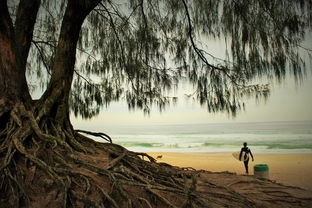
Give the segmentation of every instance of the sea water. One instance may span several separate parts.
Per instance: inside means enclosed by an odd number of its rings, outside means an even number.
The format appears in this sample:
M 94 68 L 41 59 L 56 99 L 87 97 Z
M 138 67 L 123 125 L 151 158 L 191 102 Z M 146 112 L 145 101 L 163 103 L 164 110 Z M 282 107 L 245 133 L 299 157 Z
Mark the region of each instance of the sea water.
M 257 153 L 312 153 L 312 121 L 289 121 L 285 122 L 265 122 L 243 123 L 195 124 L 165 125 L 135 126 L 122 126 L 116 131 L 110 134 L 114 142 L 123 146 L 132 151 L 149 152 L 230 152 L 239 151 L 242 146 L 243 142 L 247 142 L 252 152 Z

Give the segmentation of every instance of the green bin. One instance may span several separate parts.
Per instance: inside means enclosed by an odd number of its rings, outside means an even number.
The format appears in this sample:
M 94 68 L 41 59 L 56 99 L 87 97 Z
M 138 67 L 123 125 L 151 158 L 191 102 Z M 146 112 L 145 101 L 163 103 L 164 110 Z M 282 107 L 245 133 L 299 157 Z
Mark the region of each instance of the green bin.
M 255 165 L 254 166 L 254 174 L 256 177 L 263 178 L 269 178 L 269 169 L 268 165 L 264 164 L 257 164 Z

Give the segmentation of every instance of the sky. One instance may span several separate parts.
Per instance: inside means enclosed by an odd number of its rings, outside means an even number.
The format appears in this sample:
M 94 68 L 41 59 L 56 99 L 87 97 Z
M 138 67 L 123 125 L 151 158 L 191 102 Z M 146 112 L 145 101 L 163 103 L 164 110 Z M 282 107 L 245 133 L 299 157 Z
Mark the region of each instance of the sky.
M 190 124 L 220 123 L 243 122 L 261 122 L 284 121 L 293 121 L 312 120 L 312 66 L 311 61 L 307 63 L 307 75 L 301 83 L 296 83 L 292 77 L 287 77 L 285 81 L 281 84 L 271 83 L 271 93 L 269 98 L 266 102 L 262 101 L 258 102 L 253 98 L 245 100 L 246 109 L 238 113 L 235 118 L 225 113 L 209 113 L 206 108 L 191 100 L 187 100 L 183 96 L 179 96 L 178 104 L 175 106 L 170 106 L 160 113 L 157 109 L 152 109 L 151 115 L 145 115 L 141 110 L 133 111 L 129 111 L 126 102 L 122 101 L 115 103 L 111 103 L 108 108 L 104 108 L 98 116 L 94 117 L 90 120 L 83 120 L 79 118 L 72 117 L 71 119 L 75 128 L 80 128 L 98 131 L 102 129 L 117 129 L 121 126 L 138 126 L 161 125 Z M 218 57 L 222 57 L 225 51 L 224 44 L 217 41 L 209 42 L 209 51 Z M 304 47 L 312 49 L 312 38 L 310 35 L 303 44 Z M 184 95 L 183 90 L 189 88 L 184 86 L 177 94 Z
M 139 110 L 133 111 L 129 111 L 126 101 L 113 102 L 107 108 L 103 108 L 99 115 L 87 120 L 71 116 L 71 121 L 75 128 L 97 131 L 101 131 L 104 129 L 112 129 L 117 130 L 121 126 L 138 126 L 161 125 L 190 124 L 222 123 L 243 122 L 261 122 L 284 121 L 293 121 L 312 120 L 312 60 L 307 62 L 307 76 L 303 79 L 302 83 L 296 84 L 292 77 L 287 77 L 285 81 L 281 84 L 271 84 L 271 92 L 270 96 L 266 102 L 262 101 L 258 102 L 253 98 L 245 100 L 246 110 L 239 112 L 235 118 L 225 113 L 209 113 L 205 106 L 200 106 L 196 101 L 188 100 L 183 96 L 185 92 L 183 90 L 190 92 L 188 86 L 182 86 L 178 92 L 179 98 L 177 105 L 168 107 L 161 113 L 156 109 L 153 108 L 150 115 L 144 115 L 143 111 Z M 206 46 L 205 50 L 210 53 L 219 58 L 224 59 L 225 55 L 226 45 L 223 40 L 208 40 Z M 312 50 L 312 34 L 311 31 L 301 45 Z M 302 52 L 307 57 L 306 50 Z
M 181 98 L 176 106 L 171 106 L 161 113 L 156 109 L 152 111 L 150 115 L 144 115 L 142 111 L 129 111 L 126 103 L 124 102 L 113 103 L 107 108 L 103 109 L 99 115 L 89 120 L 84 120 L 72 117 L 72 122 L 75 128 L 81 128 L 96 131 L 100 131 L 104 129 L 117 129 L 123 126 L 137 126 L 164 125 L 187 124 L 223 123 L 238 122 L 260 122 L 283 121 L 289 121 L 312 120 L 312 73 L 309 73 L 305 80 L 300 84 L 296 84 L 293 79 L 288 78 L 284 84 L 272 86 L 270 98 L 265 102 L 263 101 L 258 102 L 253 98 L 246 100 L 246 109 L 238 113 L 236 117 L 233 117 L 224 113 L 209 113 L 205 107 L 201 107 L 198 103 Z
M 271 92 L 270 96 L 266 102 L 262 101 L 258 102 L 253 98 L 245 100 L 246 109 L 238 113 L 235 118 L 225 113 L 209 113 L 206 107 L 199 105 L 196 101 L 188 100 L 183 96 L 185 92 L 183 90 L 189 91 L 187 86 L 182 86 L 178 92 L 179 98 L 177 105 L 168 106 L 161 114 L 157 109 L 152 109 L 151 115 L 144 115 L 143 111 L 139 110 L 133 111 L 129 111 L 126 101 L 113 102 L 107 108 L 103 108 L 99 115 L 87 120 L 76 118 L 72 115 L 71 120 L 75 129 L 83 129 L 93 131 L 104 131 L 108 129 L 118 133 L 118 128 L 126 126 L 142 126 L 165 125 L 188 124 L 226 123 L 247 122 L 260 122 L 283 121 L 293 121 L 312 120 L 312 66 L 311 62 L 307 64 L 307 75 L 301 83 L 296 84 L 293 78 L 289 77 L 281 84 L 277 84 L 271 85 Z M 216 41 L 209 45 L 211 51 L 219 58 L 225 49 L 219 46 L 225 45 Z M 312 48 L 312 36 L 310 40 L 305 42 L 304 46 L 308 48 Z

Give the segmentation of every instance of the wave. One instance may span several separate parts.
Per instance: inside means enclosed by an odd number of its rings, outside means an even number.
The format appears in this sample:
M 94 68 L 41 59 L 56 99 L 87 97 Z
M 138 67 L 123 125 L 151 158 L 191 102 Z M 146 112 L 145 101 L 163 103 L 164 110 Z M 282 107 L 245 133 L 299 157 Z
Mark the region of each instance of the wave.
M 134 142 L 118 142 L 116 143 L 122 146 L 129 147 L 147 147 L 151 148 L 156 147 L 161 147 L 165 146 L 165 144 L 159 143 L 150 143 Z
M 272 153 L 278 152 L 287 153 L 292 152 L 301 153 L 303 152 L 312 153 L 312 121 L 306 122 L 289 122 L 269 123 L 239 124 L 231 125 L 227 124 L 221 125 L 198 125 L 188 126 L 184 125 L 174 126 L 167 126 L 164 130 L 158 126 L 148 129 L 143 129 L 136 131 L 129 131 L 125 134 L 120 133 L 112 136 L 114 142 L 134 151 L 162 151 L 209 152 L 236 151 L 240 149 L 243 142 L 247 142 L 249 147 L 255 152 Z
M 137 142 L 116 142 L 119 144 L 125 147 L 135 148 L 136 147 L 141 147 L 148 148 L 152 151 L 155 151 L 152 149 L 172 149 L 170 150 L 179 149 L 198 150 L 210 152 L 211 151 L 216 151 L 216 149 L 225 149 L 232 150 L 230 149 L 236 150 L 240 148 L 241 146 L 240 144 L 236 144 L 232 143 L 232 144 L 210 143 L 157 143 Z M 294 144 L 272 143 L 252 143 L 250 148 L 257 150 L 257 149 L 261 149 L 262 151 L 266 149 L 269 150 L 301 150 L 303 149 L 312 151 L 312 144 Z

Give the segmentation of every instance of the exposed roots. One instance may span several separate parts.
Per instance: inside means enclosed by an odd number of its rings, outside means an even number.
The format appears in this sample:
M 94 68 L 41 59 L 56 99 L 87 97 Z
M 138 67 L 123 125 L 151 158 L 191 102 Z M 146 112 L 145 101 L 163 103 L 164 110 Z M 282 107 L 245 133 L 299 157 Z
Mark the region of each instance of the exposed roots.
M 1 124 L 0 135 L 0 207 L 109 207 L 116 208 L 123 207 L 127 208 L 176 207 L 194 208 L 226 206 L 231 207 L 257 207 L 252 201 L 246 202 L 243 196 L 225 188 L 219 193 L 210 190 L 214 188 L 221 189 L 208 183 L 198 185 L 198 179 L 200 172 L 189 168 L 184 169 L 157 162 L 154 158 L 145 153 L 132 152 L 118 145 L 112 143 L 111 139 L 105 136 L 108 143 L 99 143 L 81 134 L 89 132 L 80 130 L 76 131 L 70 128 L 61 126 L 55 121 L 47 118 L 37 121 L 31 112 L 21 106 L 17 106 L 7 118 L 5 125 Z M 220 202 L 219 197 L 229 201 L 229 203 Z M 102 136 L 106 134 L 95 133 Z
M 80 133 L 78 132 L 94 136 L 99 137 L 111 143 L 112 143 L 112 141 L 111 137 L 104 133 L 100 132 L 94 132 L 83 130 L 76 130 L 77 133 Z
M 76 131 L 60 126 L 56 121 L 43 117 L 40 121 L 36 120 L 31 111 L 27 111 L 23 105 L 17 105 L 10 111 L 10 115 L 0 131 L 0 175 L 0 189 L 1 193 L 0 200 L 1 207 L 116 207 L 178 207 L 189 198 L 190 190 L 185 191 L 186 184 L 189 183 L 190 174 L 181 169 L 162 164 L 158 164 L 154 158 L 144 153 L 137 153 L 129 151 L 119 145 L 113 144 L 111 139 L 108 135 L 101 133 L 96 133 L 80 130 Z M 79 133 L 89 134 L 102 137 L 110 143 L 98 143 Z M 38 194 L 43 194 L 47 200 L 38 200 Z M 143 159 L 148 157 L 149 163 Z

